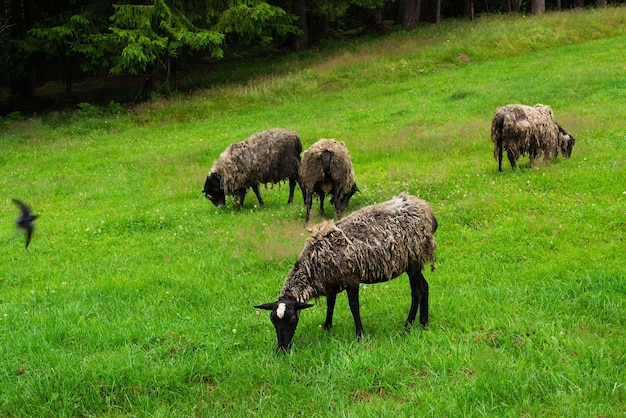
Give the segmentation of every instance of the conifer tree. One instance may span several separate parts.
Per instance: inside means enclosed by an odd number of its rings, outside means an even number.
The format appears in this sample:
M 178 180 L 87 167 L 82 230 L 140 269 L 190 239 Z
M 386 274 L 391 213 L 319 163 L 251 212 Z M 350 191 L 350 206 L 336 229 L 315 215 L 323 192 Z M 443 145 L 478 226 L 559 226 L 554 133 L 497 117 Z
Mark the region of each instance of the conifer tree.
M 147 74 L 160 71 L 169 75 L 173 69 L 172 60 L 180 56 L 198 54 L 218 59 L 223 57 L 225 48 L 258 44 L 269 44 L 273 39 L 283 37 L 298 30 L 293 23 L 296 18 L 279 7 L 271 5 L 262 0 L 199 0 L 191 2 L 180 0 L 153 0 L 151 4 L 135 4 L 131 1 L 118 3 L 100 2 L 66 11 L 52 17 L 43 17 L 16 42 L 17 47 L 16 59 L 20 54 L 47 59 L 51 58 L 65 60 L 69 69 L 74 58 L 79 57 L 83 69 L 91 72 L 105 70 L 111 73 Z M 75 3 L 70 1 L 65 8 Z

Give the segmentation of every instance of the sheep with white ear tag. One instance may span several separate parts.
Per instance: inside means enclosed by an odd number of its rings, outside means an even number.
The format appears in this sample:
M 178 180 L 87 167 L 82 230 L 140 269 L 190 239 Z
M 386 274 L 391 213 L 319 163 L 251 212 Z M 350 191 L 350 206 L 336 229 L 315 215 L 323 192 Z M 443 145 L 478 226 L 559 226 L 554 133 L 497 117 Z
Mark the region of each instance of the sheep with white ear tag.
M 254 307 L 271 311 L 270 318 L 276 330 L 279 349 L 289 350 L 299 319 L 301 310 L 313 306 L 307 303 L 310 299 L 322 296 L 327 297 L 327 312 L 324 328 L 330 331 L 337 293 L 347 290 L 350 309 L 354 319 L 357 338 L 362 337 L 363 331 L 359 308 L 359 284 L 384 282 L 395 278 L 407 271 L 411 290 L 411 306 L 405 327 L 408 331 L 420 309 L 420 323 L 425 326 L 428 321 L 428 284 L 421 271 L 428 261 L 435 270 L 435 253 L 436 243 L 433 235 L 437 228 L 437 221 L 428 202 L 404 193 L 388 201 L 358 210 L 337 222 L 325 221 L 313 229 L 302 252 L 286 279 L 277 301 Z

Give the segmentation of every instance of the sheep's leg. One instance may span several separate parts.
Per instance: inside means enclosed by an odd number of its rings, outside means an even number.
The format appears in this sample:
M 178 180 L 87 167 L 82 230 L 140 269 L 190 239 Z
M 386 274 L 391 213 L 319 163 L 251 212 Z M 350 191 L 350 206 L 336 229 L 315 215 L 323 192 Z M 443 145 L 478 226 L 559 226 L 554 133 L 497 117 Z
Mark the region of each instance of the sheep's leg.
M 254 184 L 253 186 L 252 184 L 252 189 L 254 192 L 256 196 L 260 206 L 264 205 L 264 203 L 261 197 L 258 184 Z M 243 202 L 243 199 L 242 200 Z
M 537 158 L 537 150 L 534 148 L 530 150 L 529 155 L 530 162 L 530 166 L 533 167 L 535 166 L 535 161 Z M 544 161 L 548 158 L 548 154 L 544 154 Z
M 309 224 L 310 214 L 312 205 L 312 201 L 313 193 L 311 192 L 306 194 L 305 203 L 306 207 L 306 211 L 305 226 Z
M 420 276 L 420 280 L 419 284 L 420 290 L 420 322 L 424 327 L 428 324 L 429 314 L 429 287 L 428 283 L 423 275 L 421 270 L 419 274 Z
M 354 319 L 356 331 L 356 335 L 359 340 L 363 337 L 363 329 L 361 320 L 360 316 L 359 299 L 359 288 L 358 284 L 355 286 L 351 286 L 346 289 L 348 297 L 349 306 Z
M 324 205 L 325 193 L 321 191 L 319 192 L 320 206 L 320 216 L 323 217 L 324 215 Z
M 411 306 L 407 320 L 405 324 L 405 330 L 408 332 L 416 316 L 418 308 L 420 312 L 420 323 L 424 326 L 426 326 L 428 322 L 428 284 L 422 273 L 420 266 L 416 264 L 410 266 L 407 272 L 408 272 L 411 289 L 411 297 L 412 299 Z
M 238 192 L 238 197 L 237 202 L 238 206 L 237 209 L 239 210 L 243 208 L 245 196 L 246 194 L 246 190 L 245 188 L 243 189 L 239 189 Z
M 502 172 L 502 168 L 503 152 L 503 147 L 502 140 L 501 138 L 497 140 L 498 158 L 498 163 L 499 171 Z
M 290 178 L 289 181 L 289 193 L 288 204 L 292 204 L 293 202 L 294 195 L 296 183 L 296 180 L 292 178 Z
M 516 168 L 516 157 L 512 151 L 508 149 L 507 150 L 507 156 L 510 162 L 511 166 L 515 171 Z
M 330 292 L 327 296 L 327 310 L 325 323 L 323 327 L 327 330 L 331 330 L 332 326 L 332 319 L 336 300 L 337 292 L 332 291 L 334 292 Z
M 297 182 L 301 190 L 303 199 L 303 202 L 306 202 L 306 192 L 302 185 L 300 181 L 298 180 Z

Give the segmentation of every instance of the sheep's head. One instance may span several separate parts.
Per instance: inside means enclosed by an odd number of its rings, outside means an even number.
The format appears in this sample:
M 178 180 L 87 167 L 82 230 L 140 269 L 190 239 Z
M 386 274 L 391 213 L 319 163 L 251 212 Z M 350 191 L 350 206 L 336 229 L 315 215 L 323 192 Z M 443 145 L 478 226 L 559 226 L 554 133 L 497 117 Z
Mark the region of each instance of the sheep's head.
M 330 201 L 335 204 L 335 208 L 336 214 L 338 219 L 342 219 L 344 211 L 347 207 L 351 198 L 356 192 L 361 192 L 356 183 L 352 187 L 350 191 L 345 195 L 340 196 L 335 200 L 333 195 L 333 201 Z
M 278 348 L 284 351 L 290 350 L 291 345 L 291 341 L 296 330 L 300 315 L 300 310 L 311 307 L 314 305 L 299 302 L 288 299 L 282 299 L 278 301 L 255 306 L 258 309 L 271 310 L 270 318 L 275 328 L 278 342 Z
M 564 158 L 570 158 L 573 147 L 575 143 L 575 138 L 572 136 L 559 125 L 557 124 L 559 131 L 559 150 L 562 154 Z
M 207 178 L 204 187 L 203 192 L 207 198 L 216 206 L 221 208 L 225 206 L 225 193 L 223 188 L 221 184 L 221 176 L 215 172 L 211 172 Z

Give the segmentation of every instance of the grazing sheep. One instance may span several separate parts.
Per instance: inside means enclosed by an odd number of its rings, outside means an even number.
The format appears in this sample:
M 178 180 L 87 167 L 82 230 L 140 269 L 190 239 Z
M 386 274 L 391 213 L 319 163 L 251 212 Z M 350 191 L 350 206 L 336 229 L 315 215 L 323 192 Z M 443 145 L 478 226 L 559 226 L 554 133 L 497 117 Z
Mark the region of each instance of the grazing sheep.
M 351 197 L 359 190 L 354 179 L 354 172 L 349 152 L 344 143 L 331 139 L 321 139 L 304 152 L 300 169 L 300 181 L 307 210 L 305 224 L 308 225 L 314 194 L 318 195 L 320 200 L 320 215 L 324 216 L 324 201 L 326 192 L 332 195 L 331 204 L 335 205 L 337 218 L 341 219 Z
M 293 197 L 296 183 L 299 183 L 298 176 L 302 146 L 298 132 L 276 128 L 254 134 L 244 141 L 231 144 L 220 156 L 215 162 L 206 180 L 203 191 L 208 199 L 217 207 L 224 207 L 226 195 L 235 195 L 239 210 L 243 207 L 245 195 L 248 188 L 252 188 L 260 205 L 264 204 L 259 191 L 259 183 L 277 183 L 289 179 L 289 194 L 288 203 L 293 203 Z
M 510 104 L 497 109 L 492 121 L 491 135 L 494 146 L 494 156 L 498 162 L 499 171 L 502 171 L 502 164 L 503 150 L 507 151 L 508 158 L 513 169 L 516 169 L 516 162 L 520 155 L 529 154 L 531 167 L 536 159 L 543 154 L 545 159 L 554 159 L 560 151 L 564 158 L 569 158 L 576 139 L 559 126 L 554 120 L 554 115 L 550 107 L 538 103 L 533 107 L 516 104 Z
M 272 310 L 270 318 L 275 327 L 278 340 L 278 347 L 283 350 L 289 349 L 300 315 L 300 310 L 313 306 L 307 303 L 310 299 L 322 296 L 327 297 L 327 312 L 324 328 L 328 330 L 332 328 L 332 319 L 337 293 L 347 290 L 349 306 L 355 322 L 357 338 L 362 337 L 363 331 L 359 309 L 359 284 L 384 282 L 395 278 L 407 271 L 411 289 L 411 307 L 404 327 L 408 331 L 420 308 L 420 323 L 425 326 L 428 321 L 428 284 L 421 271 L 425 264 L 431 261 L 431 270 L 435 270 L 435 252 L 436 244 L 434 236 L 438 223 L 428 203 L 410 195 L 403 193 L 389 201 L 363 208 L 352 213 L 336 223 L 332 220 L 326 221 L 315 227 L 299 257 L 286 279 L 277 302 L 254 306 L 259 309 Z

